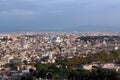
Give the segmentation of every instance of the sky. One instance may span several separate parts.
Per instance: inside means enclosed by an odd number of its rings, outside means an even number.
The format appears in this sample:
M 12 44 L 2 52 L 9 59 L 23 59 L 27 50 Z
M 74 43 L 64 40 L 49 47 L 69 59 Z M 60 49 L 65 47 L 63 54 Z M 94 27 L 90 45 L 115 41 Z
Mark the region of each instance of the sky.
M 85 32 L 120 32 L 120 0 L 0 0 L 0 32 L 70 32 L 74 31 Z

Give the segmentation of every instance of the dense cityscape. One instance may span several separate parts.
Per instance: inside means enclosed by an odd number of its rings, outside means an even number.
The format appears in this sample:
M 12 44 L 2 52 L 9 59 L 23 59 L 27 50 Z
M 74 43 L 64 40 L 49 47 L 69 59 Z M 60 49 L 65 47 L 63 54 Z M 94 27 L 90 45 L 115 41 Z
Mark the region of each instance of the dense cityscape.
M 0 80 L 120 80 L 120 0 L 0 0 Z
M 120 80 L 120 74 L 119 76 L 120 66 L 120 33 L 101 33 L 97 32 L 93 33 L 87 33 L 74 32 L 68 33 L 63 32 L 59 33 L 55 32 L 47 33 L 35 33 L 31 32 L 27 33 L 28 32 L 24 33 L 8 33 L 10 34 L 5 33 L 1 33 L 0 36 L 0 79 L 3 80 L 89 80 L 87 79 L 94 80 Z M 108 74 L 104 75 L 100 74 L 99 77 L 102 76 L 104 77 L 99 78 L 98 79 L 98 74 L 97 70 L 105 74 L 106 73 Z

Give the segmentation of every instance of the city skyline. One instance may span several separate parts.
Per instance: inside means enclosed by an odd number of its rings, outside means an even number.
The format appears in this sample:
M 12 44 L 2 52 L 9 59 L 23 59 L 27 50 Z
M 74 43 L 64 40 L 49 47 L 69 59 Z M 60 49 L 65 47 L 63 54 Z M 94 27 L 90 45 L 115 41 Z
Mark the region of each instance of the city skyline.
M 120 1 L 118 0 L 105 0 L 107 1 L 101 0 L 87 0 L 83 1 L 77 0 L 50 0 L 52 1 L 46 0 L 0 0 L 0 32 L 70 32 L 74 31 L 87 32 L 119 32 L 120 26 L 120 10 L 119 12 L 120 7 L 120 5 L 119 7 Z

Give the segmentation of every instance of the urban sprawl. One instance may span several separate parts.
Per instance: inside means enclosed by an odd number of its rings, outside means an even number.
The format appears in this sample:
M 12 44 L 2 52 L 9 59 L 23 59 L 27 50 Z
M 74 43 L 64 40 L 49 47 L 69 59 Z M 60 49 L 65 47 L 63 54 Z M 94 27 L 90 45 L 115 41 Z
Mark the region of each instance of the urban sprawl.
M 119 72 L 120 70 L 119 58 L 116 60 L 112 58 L 114 60 L 106 62 L 102 61 L 96 61 L 94 60 L 90 62 L 86 63 L 79 62 L 75 64 L 71 64 L 76 61 L 76 60 L 72 62 L 73 57 L 74 58 L 80 58 L 84 59 L 93 56 L 102 52 L 108 54 L 106 55 L 113 53 L 111 52 L 118 51 L 119 53 L 120 45 L 120 33 L 104 33 L 96 32 L 92 33 L 86 32 L 87 33 L 78 32 L 68 33 L 63 32 L 59 33 L 55 32 L 45 33 L 39 33 L 28 32 L 24 33 L 1 33 L 0 36 L 0 80 L 88 80 L 87 78 L 82 79 L 82 77 L 77 78 L 73 76 L 71 78 L 70 74 L 67 74 L 62 77 L 60 77 L 64 75 L 62 74 L 58 76 L 51 72 L 53 71 L 49 71 L 43 74 L 44 77 L 41 77 L 37 74 L 42 67 L 43 65 L 43 69 L 46 70 L 44 66 L 48 64 L 53 66 L 53 65 L 58 69 L 64 66 L 67 69 L 73 70 L 82 69 L 90 71 L 90 72 L 93 71 L 94 66 L 101 69 L 102 70 L 104 69 L 112 71 Z M 72 63 L 67 63 L 65 64 L 66 61 L 70 61 Z M 95 80 L 91 78 L 90 80 Z M 118 78 L 115 80 L 119 80 Z

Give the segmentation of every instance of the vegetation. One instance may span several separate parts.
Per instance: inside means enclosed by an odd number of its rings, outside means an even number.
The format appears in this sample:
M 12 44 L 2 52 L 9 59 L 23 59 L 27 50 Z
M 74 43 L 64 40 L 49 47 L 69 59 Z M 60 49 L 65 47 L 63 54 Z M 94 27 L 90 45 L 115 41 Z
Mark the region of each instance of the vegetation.
M 57 68 L 59 67 L 57 67 L 53 64 L 44 64 L 46 65 L 42 64 L 38 64 L 36 65 L 39 70 L 36 71 L 30 70 L 31 74 L 31 76 L 25 78 L 28 80 L 28 79 L 31 80 L 42 78 L 42 79 L 55 80 L 65 80 L 63 79 L 70 80 L 120 80 L 120 73 L 110 70 L 104 69 L 104 70 L 97 68 L 99 67 L 93 66 L 91 71 L 83 69 L 77 69 L 75 70 L 63 67 Z M 46 67 L 46 68 L 42 70 L 41 68 L 43 68 L 43 66 Z
M 114 50 L 116 51 L 111 51 L 109 54 L 104 52 L 101 52 L 96 54 L 92 56 L 84 57 L 86 58 L 80 57 L 76 57 L 71 59 L 67 59 L 63 61 L 59 62 L 61 63 L 49 64 L 37 64 L 35 65 L 37 70 L 34 70 L 30 69 L 30 76 L 26 77 L 25 80 L 33 80 L 41 78 L 43 79 L 56 80 L 65 80 L 63 79 L 70 80 L 120 80 L 120 73 L 118 72 L 116 72 L 112 70 L 105 69 L 101 69 L 95 66 L 93 66 L 91 71 L 86 70 L 82 69 L 78 69 L 74 67 L 79 66 L 82 64 L 87 64 L 93 62 L 103 62 L 101 63 L 114 62 L 112 61 L 119 63 L 120 59 L 120 50 Z M 21 80 L 24 80 L 24 76 L 23 79 Z
M 114 62 L 119 62 L 120 60 L 120 50 L 115 50 L 113 51 L 109 52 L 111 53 L 101 52 L 97 53 L 91 56 L 88 56 L 84 58 L 82 57 L 77 57 L 64 60 L 62 63 L 67 63 L 63 65 L 75 65 L 84 64 L 88 64 L 92 62 L 99 62 L 103 63 Z

